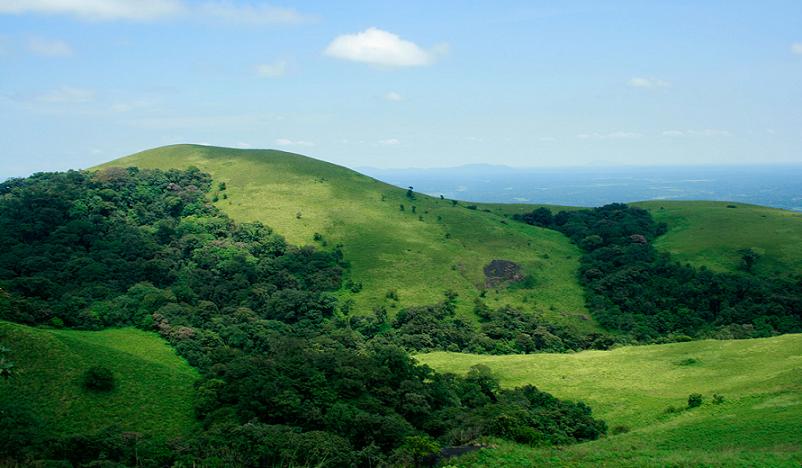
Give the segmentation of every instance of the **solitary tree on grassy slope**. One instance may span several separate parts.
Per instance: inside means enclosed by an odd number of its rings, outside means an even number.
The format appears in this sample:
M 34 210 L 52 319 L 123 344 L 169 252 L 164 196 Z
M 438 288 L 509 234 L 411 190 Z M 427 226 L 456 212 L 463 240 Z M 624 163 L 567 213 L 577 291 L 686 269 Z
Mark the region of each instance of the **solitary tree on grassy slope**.
M 755 264 L 761 256 L 751 248 L 739 249 L 737 253 L 741 255 L 741 269 L 747 272 L 752 272 Z

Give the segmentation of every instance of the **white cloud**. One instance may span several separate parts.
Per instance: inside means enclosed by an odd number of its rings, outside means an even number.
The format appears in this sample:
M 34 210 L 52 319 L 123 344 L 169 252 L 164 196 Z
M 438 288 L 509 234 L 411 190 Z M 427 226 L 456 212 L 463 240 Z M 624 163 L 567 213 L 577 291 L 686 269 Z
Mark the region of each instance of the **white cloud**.
M 282 146 L 306 146 L 308 147 L 315 146 L 315 143 L 313 142 L 301 140 L 293 140 L 284 138 L 280 138 L 275 140 L 275 144 Z
M 83 20 L 100 21 L 128 20 L 133 21 L 148 21 L 169 18 L 193 18 L 217 22 L 258 25 L 273 24 L 295 24 L 305 22 L 311 19 L 293 9 L 277 7 L 263 2 L 250 2 L 238 3 L 228 0 L 212 0 L 198 3 L 187 0 L 0 0 L 0 14 L 41 14 L 73 16 Z
M 377 142 L 379 145 L 386 146 L 393 146 L 398 145 L 401 143 L 399 139 L 394 138 L 390 138 L 388 139 L 384 139 Z
M 668 137 L 725 137 L 732 136 L 731 132 L 727 130 L 717 129 L 702 129 L 696 130 L 690 129 L 692 130 L 666 130 L 662 132 L 662 135 Z
M 447 50 L 447 45 L 440 45 L 429 51 L 423 49 L 413 42 L 402 39 L 397 35 L 377 28 L 372 27 L 360 33 L 339 35 L 328 45 L 324 52 L 328 56 L 341 59 L 389 67 L 405 67 L 429 65 L 435 62 L 438 56 Z
M 793 54 L 802 55 L 802 42 L 796 42 L 798 43 L 793 43 L 790 48 Z
M 46 93 L 36 96 L 34 100 L 41 103 L 54 104 L 76 104 L 92 102 L 95 98 L 95 93 L 90 90 L 77 88 L 66 86 L 61 87 Z
M 628 85 L 632 87 L 641 88 L 666 88 L 671 86 L 670 82 L 661 79 L 650 77 L 633 77 L 628 81 Z
M 28 50 L 35 54 L 54 57 L 67 57 L 72 55 L 73 51 L 69 44 L 61 40 L 53 40 L 42 38 L 32 38 L 27 42 Z
M 28 13 L 43 14 L 70 15 L 83 19 L 100 21 L 107 20 L 149 20 L 177 14 L 183 12 L 184 4 L 178 0 L 0 0 L 0 14 L 23 14 Z
M 593 139 L 597 140 L 616 139 L 635 139 L 640 138 L 644 135 L 636 132 L 620 131 L 614 131 L 616 132 L 602 133 L 588 133 L 578 134 L 577 137 L 579 139 L 586 140 Z
M 286 74 L 287 68 L 287 64 L 285 60 L 281 60 L 268 64 L 261 64 L 256 66 L 256 71 L 259 76 L 269 78 L 273 78 L 280 77 Z
M 395 102 L 402 101 L 403 97 L 398 93 L 394 91 L 389 91 L 391 92 L 386 93 L 384 97 L 386 100 Z

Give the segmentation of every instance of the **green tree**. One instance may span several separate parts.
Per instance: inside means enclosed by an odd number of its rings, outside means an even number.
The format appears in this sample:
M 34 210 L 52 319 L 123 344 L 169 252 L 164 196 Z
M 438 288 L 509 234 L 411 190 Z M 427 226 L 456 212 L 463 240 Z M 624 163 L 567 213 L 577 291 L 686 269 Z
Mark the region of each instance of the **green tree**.
M 739 249 L 738 253 L 741 257 L 741 269 L 747 272 L 753 272 L 753 268 L 761 256 L 751 248 Z

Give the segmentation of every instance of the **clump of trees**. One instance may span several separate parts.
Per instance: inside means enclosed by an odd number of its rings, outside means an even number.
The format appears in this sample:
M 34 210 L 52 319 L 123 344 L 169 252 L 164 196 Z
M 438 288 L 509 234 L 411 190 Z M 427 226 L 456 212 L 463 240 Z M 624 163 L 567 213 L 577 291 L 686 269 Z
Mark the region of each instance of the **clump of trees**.
M 547 322 L 538 313 L 524 312 L 509 306 L 491 309 L 480 298 L 475 301 L 474 311 L 480 319 L 479 327 L 457 316 L 456 311 L 457 294 L 447 291 L 442 302 L 435 304 L 401 309 L 392 321 L 388 319 L 386 310 L 382 308 L 374 310 L 374 315 L 345 317 L 345 326 L 358 332 L 369 339 L 391 342 L 410 351 L 425 352 L 439 350 L 489 354 L 511 354 L 545 352 L 560 352 L 583 349 L 607 349 L 616 342 L 610 335 L 600 333 L 588 334 L 581 333 L 572 328 Z
M 585 289 L 588 307 L 599 323 L 608 329 L 622 332 L 641 342 L 680 341 L 696 337 L 741 338 L 767 336 L 778 333 L 796 333 L 802 331 L 802 279 L 769 278 L 739 273 L 719 273 L 674 262 L 668 254 L 657 252 L 651 241 L 666 232 L 666 224 L 655 222 L 648 211 L 623 204 L 611 204 L 599 208 L 560 212 L 553 216 L 548 208 L 539 208 L 530 213 L 514 216 L 519 221 L 561 231 L 583 250 L 579 278 Z M 748 249 L 741 252 L 744 270 L 750 273 L 760 256 Z

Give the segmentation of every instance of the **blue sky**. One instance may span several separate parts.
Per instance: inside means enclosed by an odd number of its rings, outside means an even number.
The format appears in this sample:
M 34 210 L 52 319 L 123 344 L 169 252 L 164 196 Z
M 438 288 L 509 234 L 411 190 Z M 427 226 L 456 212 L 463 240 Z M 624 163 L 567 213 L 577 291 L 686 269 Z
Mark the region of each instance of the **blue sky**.
M 802 3 L 798 1 L 501 1 L 293 2 L 157 0 L 0 0 L 0 176 L 25 175 L 34 171 L 82 168 L 150 147 L 185 142 L 249 148 L 279 148 L 353 167 L 437 167 L 486 162 L 516 166 L 802 163 Z

